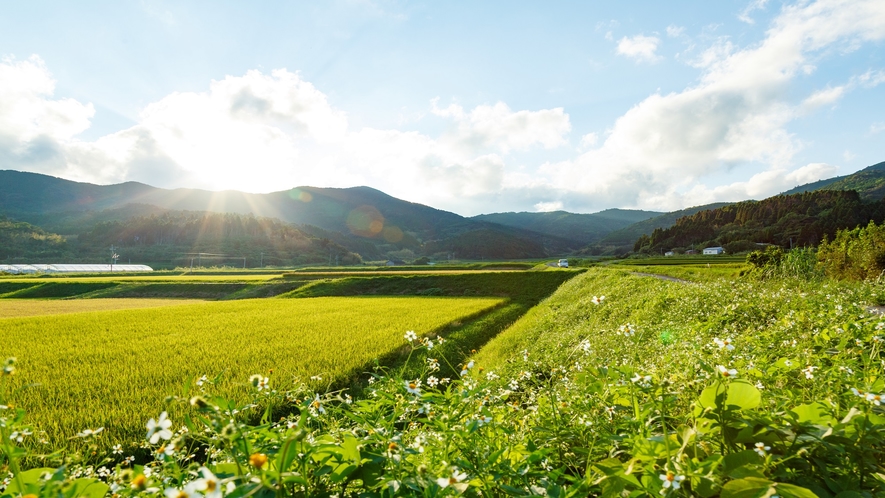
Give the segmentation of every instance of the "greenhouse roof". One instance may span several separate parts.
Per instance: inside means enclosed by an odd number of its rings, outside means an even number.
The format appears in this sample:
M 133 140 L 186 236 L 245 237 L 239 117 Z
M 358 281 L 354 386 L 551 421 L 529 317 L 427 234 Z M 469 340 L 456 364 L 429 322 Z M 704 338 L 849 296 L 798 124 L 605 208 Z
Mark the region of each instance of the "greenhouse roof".
M 151 267 L 144 265 L 120 264 L 111 265 L 109 264 L 18 264 L 12 265 L 0 264 L 0 273 L 20 274 L 43 273 L 96 273 L 119 272 L 145 272 L 154 271 Z

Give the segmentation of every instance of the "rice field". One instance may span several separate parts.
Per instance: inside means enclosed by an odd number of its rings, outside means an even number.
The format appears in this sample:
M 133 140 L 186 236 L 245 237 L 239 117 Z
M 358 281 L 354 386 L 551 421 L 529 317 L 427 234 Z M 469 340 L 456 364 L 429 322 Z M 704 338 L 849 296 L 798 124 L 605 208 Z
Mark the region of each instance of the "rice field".
M 0 357 L 17 357 L 17 371 L 6 400 L 26 410 L 29 422 L 54 446 L 61 446 L 79 431 L 105 427 L 104 445 L 142 436 L 146 419 L 165 410 L 164 400 L 168 395 L 180 394 L 187 379 L 222 374 L 216 392 L 237 399 L 246 399 L 253 390 L 247 381 L 252 373 L 269 376 L 271 388 L 290 389 L 298 379 L 309 382 L 319 392 L 360 374 L 374 361 L 405 345 L 404 332 L 412 329 L 420 335 L 440 330 L 448 324 L 499 306 L 502 298 L 362 297 L 330 297 L 305 299 L 253 299 L 223 302 L 208 302 L 158 308 L 109 310 L 64 315 L 0 318 Z
M 125 298 L 115 299 L 111 298 L 96 300 L 44 300 L 22 299 L 10 299 L 0 300 L 0 318 L 24 317 L 102 311 L 150 308 L 195 304 L 205 302 L 197 299 L 145 299 Z

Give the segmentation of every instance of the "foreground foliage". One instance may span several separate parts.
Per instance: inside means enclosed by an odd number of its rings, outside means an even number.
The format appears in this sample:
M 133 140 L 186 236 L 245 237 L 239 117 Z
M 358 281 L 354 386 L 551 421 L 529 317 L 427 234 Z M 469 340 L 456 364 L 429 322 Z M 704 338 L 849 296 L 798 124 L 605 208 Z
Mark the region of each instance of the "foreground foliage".
M 819 249 L 819 257 L 821 265 L 829 276 L 839 279 L 865 280 L 870 279 L 880 279 L 885 271 L 885 224 L 877 225 L 872 221 L 866 226 L 852 229 L 840 230 L 831 241 L 824 240 Z
M 458 375 L 448 380 L 437 370 L 447 362 L 437 338 L 405 333 L 421 365 L 419 374 L 402 379 L 396 372 L 374 371 L 363 400 L 301 383 L 284 392 L 275 377 L 253 376 L 251 401 L 236 403 L 214 395 L 217 387 L 206 381 L 170 401 L 169 409 L 188 404 L 199 410 L 198 416 L 168 418 L 162 406 L 147 414 L 146 438 L 123 445 L 119 454 L 75 454 L 49 468 L 18 473 L 16 466 L 29 447 L 22 410 L 4 412 L 3 447 L 12 472 L 6 494 L 164 494 L 168 496 L 637 496 L 879 496 L 885 493 L 885 416 L 883 409 L 883 323 L 863 307 L 882 290 L 870 285 L 847 285 L 778 278 L 681 284 L 605 269 L 593 269 L 570 281 L 479 352 L 473 360 L 455 366 Z M 278 419 L 267 407 L 291 402 L 298 412 Z M 139 447 L 151 448 L 151 457 L 133 462 L 126 459 Z M 105 437 L 83 431 L 84 439 Z

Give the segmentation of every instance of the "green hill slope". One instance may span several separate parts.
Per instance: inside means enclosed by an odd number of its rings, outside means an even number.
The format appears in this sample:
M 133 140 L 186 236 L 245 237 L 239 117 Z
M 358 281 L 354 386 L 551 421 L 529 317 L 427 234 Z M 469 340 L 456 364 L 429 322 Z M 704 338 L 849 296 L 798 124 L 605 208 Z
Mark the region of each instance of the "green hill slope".
M 70 248 L 65 238 L 57 234 L 47 232 L 39 227 L 23 222 L 13 220 L 0 213 L 0 261 L 7 263 L 27 263 L 34 262 L 23 260 L 33 255 L 40 258 L 56 258 L 64 256 L 68 253 Z
M 642 235 L 633 247 L 635 251 L 657 253 L 675 248 L 700 248 L 704 246 L 724 246 L 727 253 L 754 249 L 757 242 L 779 245 L 784 247 L 817 245 L 825 236 L 832 238 L 839 229 L 865 224 L 872 220 L 879 222 L 885 215 L 885 201 L 864 202 L 856 191 L 825 190 L 789 195 L 781 195 L 758 201 L 746 201 L 682 217 L 670 228 L 654 230 L 651 235 Z
M 867 201 L 875 201 L 885 198 L 885 161 L 863 169 L 852 174 L 819 181 L 796 187 L 783 193 L 785 195 L 822 190 L 855 190 L 860 194 L 861 198 Z

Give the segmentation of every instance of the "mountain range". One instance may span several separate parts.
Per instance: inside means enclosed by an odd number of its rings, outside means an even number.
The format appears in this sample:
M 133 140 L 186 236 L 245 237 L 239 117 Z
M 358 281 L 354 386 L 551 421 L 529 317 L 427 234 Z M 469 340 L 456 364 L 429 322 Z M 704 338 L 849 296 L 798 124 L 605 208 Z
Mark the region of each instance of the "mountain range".
M 514 259 L 552 257 L 568 254 L 620 254 L 631 251 L 639 238 L 673 226 L 680 218 L 723 208 L 730 203 L 718 203 L 666 213 L 640 210 L 612 209 L 590 214 L 578 214 L 561 211 L 541 213 L 494 213 L 468 217 L 395 198 L 371 187 L 334 188 L 300 187 L 264 194 L 253 194 L 236 191 L 215 192 L 196 189 L 163 189 L 136 182 L 106 185 L 76 182 L 34 173 L 0 170 L 0 213 L 11 222 L 18 221 L 30 223 L 43 239 L 58 234 L 68 240 L 112 240 L 124 232 L 133 237 L 140 237 L 124 229 L 126 222 L 144 227 L 151 225 L 145 219 L 164 217 L 168 223 L 192 226 L 195 219 L 215 213 L 228 213 L 262 219 L 260 226 L 272 226 L 276 232 L 281 230 L 275 220 L 297 227 L 299 240 L 313 240 L 316 257 L 338 247 L 329 253 L 352 253 L 365 260 L 401 259 L 410 260 L 420 257 L 474 259 Z M 799 186 L 783 194 L 791 194 L 823 190 L 856 190 L 864 201 L 880 200 L 885 194 L 885 165 L 885 161 L 852 174 Z M 251 225 L 247 219 L 226 222 L 231 228 Z M 94 232 L 100 225 L 106 231 L 97 239 Z M 120 234 L 107 231 L 113 222 Z M 180 237 L 194 244 L 199 239 Z

